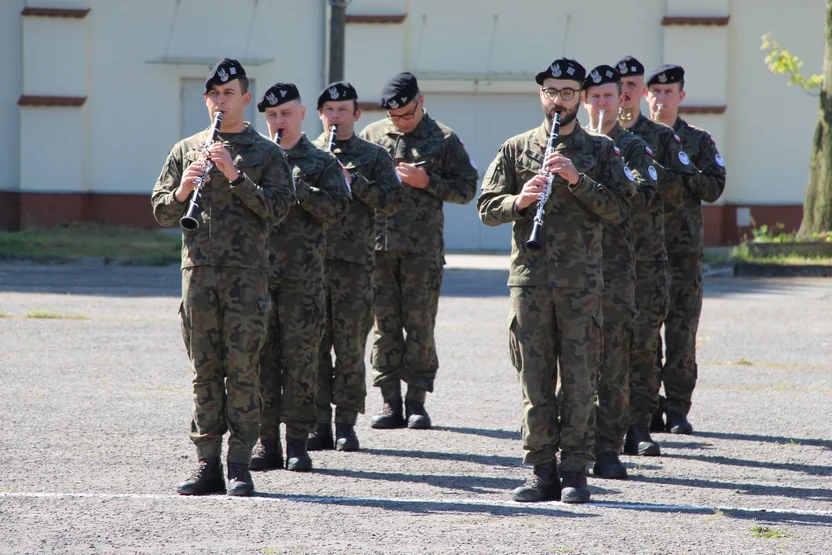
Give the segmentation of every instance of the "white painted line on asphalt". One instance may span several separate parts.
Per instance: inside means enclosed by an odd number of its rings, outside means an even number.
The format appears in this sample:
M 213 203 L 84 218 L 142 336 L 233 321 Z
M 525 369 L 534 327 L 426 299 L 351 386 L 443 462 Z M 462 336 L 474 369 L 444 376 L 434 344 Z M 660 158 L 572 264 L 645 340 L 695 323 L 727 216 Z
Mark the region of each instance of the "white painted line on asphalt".
M 149 500 L 177 500 L 187 502 L 218 501 L 249 502 L 307 503 L 355 505 L 443 505 L 450 509 L 454 506 L 471 506 L 517 508 L 522 507 L 535 510 L 550 511 L 561 511 L 567 507 L 578 509 L 598 507 L 652 512 L 713 513 L 717 511 L 802 516 L 832 516 L 832 510 L 815 510 L 688 505 L 670 505 L 628 502 L 595 501 L 581 505 L 572 505 L 554 501 L 539 503 L 520 503 L 508 500 L 465 498 L 455 499 L 399 498 L 367 497 L 338 497 L 287 495 L 259 493 L 253 497 L 245 498 L 222 495 L 196 496 L 185 496 L 169 494 L 118 494 L 62 492 L 0 492 L 0 501 L 4 498 L 90 499 L 116 500 L 124 499 Z

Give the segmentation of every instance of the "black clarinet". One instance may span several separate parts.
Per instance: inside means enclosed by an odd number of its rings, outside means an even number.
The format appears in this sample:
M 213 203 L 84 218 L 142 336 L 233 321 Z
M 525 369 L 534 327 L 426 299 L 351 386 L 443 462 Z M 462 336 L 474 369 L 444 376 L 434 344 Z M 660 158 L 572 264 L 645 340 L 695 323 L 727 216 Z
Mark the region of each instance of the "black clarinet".
M 533 227 L 529 238 L 525 243 L 526 249 L 536 252 L 541 251 L 543 247 L 543 228 L 545 212 L 545 205 L 550 195 L 553 181 L 555 174 L 547 172 L 545 169 L 541 168 L 541 174 L 548 174 L 548 180 L 544 191 L 538 200 L 537 210 L 534 219 Z M 555 149 L 559 135 L 560 119 L 560 113 L 555 113 L 553 120 L 551 132 L 544 156 L 544 161 Z
M 282 141 L 283 133 L 283 129 L 278 129 L 275 134 L 274 137 L 274 142 L 278 145 L 280 145 Z
M 329 151 L 334 155 L 334 151 L 336 147 L 337 133 L 337 125 L 332 125 L 330 129 L 329 144 Z M 349 181 L 345 178 L 345 182 L 347 190 L 351 195 L 351 187 Z M 343 164 L 338 159 L 336 155 L 336 160 L 340 168 L 344 168 Z
M 194 191 L 186 213 L 180 220 L 180 226 L 185 230 L 192 231 L 198 229 L 200 225 L 197 215 L 200 209 L 201 196 L 204 185 L 208 178 L 209 173 L 214 165 L 206 153 L 205 166 L 202 176 L 196 179 L 197 186 Z M 223 118 L 223 113 L 219 111 L 214 113 L 214 120 L 211 133 L 202 148 L 205 153 L 216 140 L 217 140 Z

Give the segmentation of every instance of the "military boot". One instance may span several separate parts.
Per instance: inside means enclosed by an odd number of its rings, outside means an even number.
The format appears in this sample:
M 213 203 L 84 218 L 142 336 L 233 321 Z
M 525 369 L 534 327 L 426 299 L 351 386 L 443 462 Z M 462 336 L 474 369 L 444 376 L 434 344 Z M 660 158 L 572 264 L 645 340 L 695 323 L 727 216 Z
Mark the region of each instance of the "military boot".
M 623 450 L 625 454 L 643 456 L 659 456 L 661 453 L 660 446 L 653 440 L 647 428 L 644 425 L 636 424 L 629 426 L 625 439 Z
M 375 429 L 392 429 L 405 427 L 406 422 L 403 416 L 402 403 L 401 397 L 386 400 L 380 412 L 372 418 L 372 422 L 371 427 Z
M 328 424 L 320 424 L 319 422 L 315 431 L 309 434 L 306 445 L 308 451 L 329 450 L 334 449 L 332 433 L 332 427 Z
M 679 412 L 672 410 L 667 410 L 667 417 L 666 430 L 671 433 L 689 435 L 693 433 L 693 429 L 686 416 Z
M 204 495 L 225 492 L 225 483 L 223 475 L 223 468 L 218 457 L 207 458 L 199 459 L 196 469 L 194 470 L 189 479 L 178 486 L 177 492 L 182 495 Z
M 564 503 L 587 503 L 590 499 L 590 492 L 588 488 L 586 474 L 579 472 L 563 472 L 561 495 L 561 501 Z
M 405 416 L 407 421 L 407 427 L 411 429 L 431 429 L 431 420 L 426 410 L 423 402 L 413 401 L 409 400 L 405 402 L 406 410 Z
M 659 396 L 659 403 L 657 408 L 652 415 L 649 427 L 649 432 L 665 432 L 665 423 L 663 418 L 665 409 L 665 399 L 663 396 Z
M 286 452 L 287 464 L 286 468 L 291 471 L 310 471 L 312 468 L 312 461 L 307 451 L 306 441 L 301 439 L 287 439 L 287 445 Z
M 228 462 L 228 490 L 227 494 L 231 496 L 251 496 L 254 492 L 254 484 L 249 469 L 249 465 Z
M 282 447 L 279 439 L 275 438 L 259 438 L 253 452 L 249 469 L 253 471 L 262 471 L 283 468 L 283 458 Z
M 561 495 L 560 483 L 557 464 L 554 460 L 539 465 L 535 465 L 532 476 L 521 486 L 512 491 L 512 500 L 520 502 L 537 502 L 549 500 L 559 500 Z
M 606 451 L 597 455 L 593 470 L 594 474 L 606 479 L 627 479 L 628 477 L 626 469 L 619 459 L 618 453 L 611 451 Z
M 355 433 L 354 426 L 350 424 L 343 424 L 335 423 L 336 435 L 336 450 L 341 451 L 359 451 L 360 447 L 359 441 Z

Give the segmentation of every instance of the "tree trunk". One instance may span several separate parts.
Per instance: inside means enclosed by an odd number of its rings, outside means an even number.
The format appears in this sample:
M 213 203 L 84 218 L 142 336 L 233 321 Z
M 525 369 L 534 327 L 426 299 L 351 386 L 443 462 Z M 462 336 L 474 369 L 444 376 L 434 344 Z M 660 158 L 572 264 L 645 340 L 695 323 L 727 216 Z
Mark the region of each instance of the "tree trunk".
M 805 198 L 803 219 L 799 232 L 800 237 L 806 239 L 813 234 L 832 230 L 832 0 L 827 0 L 826 7 L 825 40 L 822 75 L 823 81 L 821 88 L 819 113 L 812 146 L 809 176 Z

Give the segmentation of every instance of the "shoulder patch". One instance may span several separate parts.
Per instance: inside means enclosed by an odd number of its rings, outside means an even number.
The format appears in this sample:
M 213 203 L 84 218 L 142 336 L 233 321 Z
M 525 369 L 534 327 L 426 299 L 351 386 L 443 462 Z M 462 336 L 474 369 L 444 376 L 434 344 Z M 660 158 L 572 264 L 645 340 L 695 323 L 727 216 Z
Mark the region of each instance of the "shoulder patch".
M 689 165 L 689 158 L 687 154 L 683 151 L 680 151 L 678 157 L 681 163 L 686 166 Z
M 681 140 L 679 136 L 677 136 L 679 135 L 674 133 L 673 137 L 676 142 L 680 144 L 681 144 Z
M 624 173 L 627 178 L 632 182 L 636 181 L 635 180 L 635 179 L 630 169 L 630 168 L 625 165 L 624 168 Z
M 716 141 L 714 137 L 713 136 L 709 136 L 710 140 L 712 144 L 716 145 Z
M 614 145 L 613 150 L 614 148 L 614 151 L 617 156 L 621 156 L 621 152 L 619 148 L 618 147 Z
M 653 180 L 656 181 L 658 180 L 658 176 L 657 171 L 654 166 L 653 167 L 652 165 L 648 167 L 648 173 Z
M 724 167 L 724 162 L 720 154 L 718 152 L 715 156 L 715 160 L 716 162 L 720 167 Z
M 654 156 L 652 151 L 649 146 L 645 146 L 645 151 L 648 155 L 652 157 Z

